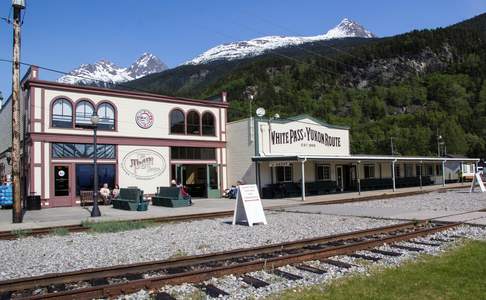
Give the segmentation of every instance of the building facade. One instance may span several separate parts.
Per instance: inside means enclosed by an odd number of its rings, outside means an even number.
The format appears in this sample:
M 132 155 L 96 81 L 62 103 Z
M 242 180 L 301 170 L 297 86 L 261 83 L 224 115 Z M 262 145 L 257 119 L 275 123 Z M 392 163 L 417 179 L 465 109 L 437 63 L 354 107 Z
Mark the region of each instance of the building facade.
M 148 194 L 154 194 L 158 186 L 169 186 L 172 179 L 187 186 L 193 197 L 219 197 L 226 186 L 226 116 L 228 104 L 224 92 L 220 99 L 212 101 L 171 97 L 152 94 L 99 88 L 75 86 L 40 80 L 37 68 L 32 68 L 23 83 L 24 94 L 25 146 L 23 158 L 28 166 L 26 182 L 27 193 L 40 195 L 43 207 L 72 206 L 80 204 L 79 196 L 82 190 L 93 191 L 93 159 L 94 155 L 93 130 L 85 128 L 95 111 L 99 117 L 97 141 L 98 181 L 100 185 L 107 183 L 111 189 L 117 184 L 121 187 L 136 186 Z M 0 116 L 1 121 L 9 112 L 7 106 Z M 8 138 L 5 132 L 1 139 Z
M 466 165 L 473 167 L 479 159 L 439 157 L 417 157 L 374 155 L 351 155 L 349 128 L 327 124 L 305 115 L 283 120 L 277 119 L 247 119 L 228 123 L 228 184 L 234 184 L 238 181 L 257 184 L 260 188 L 263 197 L 268 198 L 280 196 L 301 196 L 325 193 L 406 187 L 433 184 L 445 184 L 447 180 L 451 181 L 458 180 L 458 175 L 451 171 L 447 172 L 449 162 L 455 166 Z

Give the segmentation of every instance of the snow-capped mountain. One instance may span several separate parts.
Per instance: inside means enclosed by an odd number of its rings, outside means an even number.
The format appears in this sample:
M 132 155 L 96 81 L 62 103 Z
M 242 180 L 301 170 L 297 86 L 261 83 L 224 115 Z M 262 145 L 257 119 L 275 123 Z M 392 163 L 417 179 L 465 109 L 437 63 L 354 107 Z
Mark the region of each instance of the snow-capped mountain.
M 140 78 L 150 74 L 160 72 L 167 69 L 167 66 L 158 58 L 152 54 L 148 53 L 144 53 L 141 57 L 136 60 L 131 66 L 124 68 L 125 67 L 120 67 L 107 60 L 101 60 L 93 64 L 84 64 L 72 71 L 67 75 L 60 77 L 57 81 L 62 83 L 88 85 L 106 86 L 113 84 L 125 82 Z
M 370 38 L 377 37 L 372 33 L 359 24 L 349 19 L 345 18 L 338 25 L 322 35 L 302 37 L 298 36 L 267 36 L 245 41 L 234 42 L 217 46 L 210 49 L 184 64 L 196 65 L 218 60 L 231 60 L 240 59 L 246 57 L 260 55 L 266 51 L 282 47 L 292 46 L 312 42 L 326 40 L 353 37 Z

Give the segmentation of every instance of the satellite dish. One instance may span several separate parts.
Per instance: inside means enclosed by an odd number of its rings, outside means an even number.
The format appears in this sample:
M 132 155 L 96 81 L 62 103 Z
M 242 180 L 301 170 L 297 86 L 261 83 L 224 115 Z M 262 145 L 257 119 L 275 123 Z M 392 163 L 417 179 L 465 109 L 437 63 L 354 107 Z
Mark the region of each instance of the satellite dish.
M 274 116 L 275 119 L 279 119 L 280 117 L 280 116 L 277 112 Z
M 264 108 L 261 107 L 256 110 L 256 114 L 258 117 L 262 117 L 265 116 L 266 112 Z

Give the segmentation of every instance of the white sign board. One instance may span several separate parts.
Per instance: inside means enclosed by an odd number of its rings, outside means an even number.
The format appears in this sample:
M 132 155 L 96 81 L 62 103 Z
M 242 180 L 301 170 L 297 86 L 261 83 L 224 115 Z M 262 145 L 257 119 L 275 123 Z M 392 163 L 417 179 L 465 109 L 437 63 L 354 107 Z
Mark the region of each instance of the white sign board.
M 258 189 L 256 184 L 251 184 L 247 185 L 242 185 L 238 186 L 237 196 L 235 206 L 233 222 L 233 226 L 237 223 L 246 222 L 250 227 L 254 225 L 252 224 L 262 223 L 266 225 L 267 223 L 259 193 Z
M 476 184 L 478 184 L 481 192 L 486 192 L 486 189 L 481 177 L 481 172 L 475 173 L 475 177 L 474 175 L 471 185 L 470 193 L 471 192 L 473 192 L 475 188 Z

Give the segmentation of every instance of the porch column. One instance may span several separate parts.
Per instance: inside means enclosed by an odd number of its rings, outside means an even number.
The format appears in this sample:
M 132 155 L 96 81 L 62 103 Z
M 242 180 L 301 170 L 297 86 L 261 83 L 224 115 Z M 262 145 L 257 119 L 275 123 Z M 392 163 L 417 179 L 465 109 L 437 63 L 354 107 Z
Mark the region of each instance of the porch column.
M 393 190 L 395 193 L 396 189 L 395 176 L 395 164 L 396 160 L 393 160 L 392 163 L 392 176 Z
M 301 187 L 302 197 L 302 201 L 305 201 L 305 165 L 306 159 L 305 159 L 301 161 Z
M 359 195 L 361 194 L 361 190 L 360 177 L 360 163 L 362 162 L 358 161 L 357 164 L 356 176 L 357 175 L 358 191 Z
M 255 163 L 255 166 L 256 182 L 259 191 L 261 194 L 261 181 L 260 176 L 261 178 L 260 169 L 260 164 L 257 160 Z
M 445 161 L 446 160 L 442 161 L 442 184 L 444 188 L 445 186 Z
M 421 190 L 423 185 L 422 180 L 422 160 L 420 163 L 420 170 L 419 174 L 420 184 L 420 188 Z

